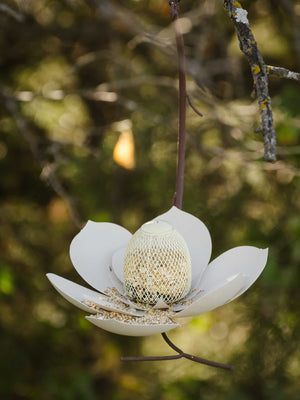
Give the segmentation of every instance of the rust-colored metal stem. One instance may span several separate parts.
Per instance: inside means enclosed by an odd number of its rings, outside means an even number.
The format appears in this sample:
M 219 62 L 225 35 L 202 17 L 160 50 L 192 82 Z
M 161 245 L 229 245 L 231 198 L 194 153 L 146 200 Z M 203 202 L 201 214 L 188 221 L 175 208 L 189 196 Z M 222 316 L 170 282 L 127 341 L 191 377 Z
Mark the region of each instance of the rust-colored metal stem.
M 184 43 L 183 38 L 178 21 L 179 11 L 179 6 L 177 0 L 170 3 L 171 9 L 171 18 L 174 22 L 178 60 L 179 86 L 179 115 L 178 138 L 178 160 L 177 164 L 176 187 L 176 192 L 174 198 L 173 204 L 180 209 L 182 209 L 183 194 L 184 186 L 185 151 L 186 131 L 186 100 L 187 96 L 186 87 L 186 80 L 185 57 Z

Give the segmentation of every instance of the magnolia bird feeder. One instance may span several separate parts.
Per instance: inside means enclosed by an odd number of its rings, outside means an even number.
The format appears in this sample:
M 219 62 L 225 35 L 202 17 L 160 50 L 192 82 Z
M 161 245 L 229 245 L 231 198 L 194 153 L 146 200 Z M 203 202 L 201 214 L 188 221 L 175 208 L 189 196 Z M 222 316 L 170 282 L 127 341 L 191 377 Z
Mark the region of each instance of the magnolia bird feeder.
M 70 256 L 74 266 L 83 279 L 96 290 L 91 290 L 52 273 L 47 274 L 48 278 L 61 295 L 74 305 L 91 314 L 86 317 L 88 321 L 105 330 L 122 335 L 143 336 L 166 332 L 179 326 L 180 318 L 194 316 L 207 312 L 235 299 L 249 288 L 262 272 L 266 264 L 268 250 L 249 246 L 236 247 L 227 251 L 209 263 L 212 248 L 210 234 L 204 223 L 197 218 L 173 206 L 168 212 L 143 225 L 134 235 L 124 228 L 115 224 L 89 221 L 73 240 L 70 247 Z
M 96 290 L 91 290 L 59 276 L 49 273 L 48 278 L 61 295 L 73 304 L 92 315 L 86 317 L 88 321 L 107 331 L 122 335 L 135 336 L 145 336 L 161 333 L 166 341 L 178 354 L 174 356 L 156 357 L 136 357 L 122 358 L 127 360 L 172 359 L 183 357 L 206 364 L 222 368 L 232 369 L 231 366 L 202 359 L 185 353 L 172 343 L 165 333 L 179 326 L 180 318 L 198 315 L 214 309 L 235 299 L 249 288 L 262 272 L 266 264 L 268 251 L 250 246 L 235 247 L 227 251 L 209 263 L 211 255 L 211 239 L 207 228 L 199 219 L 181 210 L 182 206 L 184 176 L 186 100 L 198 115 L 202 115 L 193 105 L 186 91 L 184 45 L 178 22 L 179 0 L 170 0 L 171 18 L 174 22 L 178 60 L 179 82 L 179 110 L 178 155 L 176 189 L 172 208 L 168 211 L 142 226 L 134 235 L 124 228 L 115 224 L 89 221 L 73 240 L 70 249 L 70 255 L 74 266 L 83 279 Z

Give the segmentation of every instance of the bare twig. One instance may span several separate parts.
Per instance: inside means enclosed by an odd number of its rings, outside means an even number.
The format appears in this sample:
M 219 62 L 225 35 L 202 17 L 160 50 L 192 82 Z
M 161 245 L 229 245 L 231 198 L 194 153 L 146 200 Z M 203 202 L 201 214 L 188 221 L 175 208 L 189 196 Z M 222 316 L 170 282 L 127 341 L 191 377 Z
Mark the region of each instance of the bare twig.
M 268 65 L 267 68 L 267 72 L 270 74 L 283 78 L 294 80 L 300 82 L 300 73 L 294 72 L 289 70 L 285 68 L 272 66 Z
M 186 95 L 188 102 L 190 106 L 196 114 L 202 117 L 203 115 L 202 113 L 198 111 L 196 107 L 194 106 L 190 97 L 187 92 Z
M 161 333 L 165 341 L 174 351 L 178 353 L 177 355 L 162 356 L 144 357 L 122 357 L 120 361 L 164 361 L 185 358 L 198 363 L 204 364 L 208 366 L 228 370 L 232 370 L 235 368 L 231 365 L 216 362 L 201 358 L 195 356 L 184 352 L 175 345 L 168 337 L 165 333 Z
M 28 143 L 33 154 L 40 164 L 42 170 L 41 175 L 50 185 L 59 196 L 65 200 L 72 220 L 77 227 L 82 228 L 83 224 L 78 211 L 76 201 L 67 191 L 62 184 L 60 180 L 56 175 L 54 165 L 48 162 L 41 152 L 36 137 L 32 133 L 25 118 L 21 114 L 18 107 L 18 103 L 10 92 L 4 88 L 0 88 L 0 101 L 1 99 L 7 109 L 13 117 L 15 121 L 19 131 Z
M 224 7 L 234 24 L 237 34 L 241 51 L 245 54 L 250 64 L 252 75 L 260 109 L 262 126 L 262 130 L 264 138 L 264 154 L 265 160 L 273 162 L 276 161 L 276 134 L 274 124 L 270 98 L 268 88 L 268 78 L 267 67 L 258 49 L 257 44 L 250 28 L 246 10 L 237 2 L 232 0 L 223 0 Z

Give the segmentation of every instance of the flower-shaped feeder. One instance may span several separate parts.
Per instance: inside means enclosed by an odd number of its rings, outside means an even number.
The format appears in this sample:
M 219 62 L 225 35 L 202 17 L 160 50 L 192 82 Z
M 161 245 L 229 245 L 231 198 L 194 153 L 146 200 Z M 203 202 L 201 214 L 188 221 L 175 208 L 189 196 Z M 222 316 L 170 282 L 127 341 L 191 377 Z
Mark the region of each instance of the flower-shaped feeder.
M 184 176 L 186 99 L 196 113 L 202 116 L 194 107 L 186 91 L 186 87 L 183 37 L 177 22 L 179 15 L 179 0 L 170 0 L 171 18 L 174 24 L 178 57 L 179 79 L 179 108 L 178 159 L 176 185 L 173 207 L 169 211 L 144 225 L 133 235 L 122 227 L 111 223 L 98 223 L 90 221 L 72 241 L 70 249 L 71 259 L 77 271 L 96 291 L 84 287 L 51 273 L 46 275 L 60 294 L 73 304 L 92 315 L 86 317 L 88 321 L 103 329 L 117 334 L 133 336 L 145 336 L 161 333 L 164 339 L 178 354 L 173 356 L 157 357 L 128 357 L 122 359 L 131 360 L 164 360 L 184 357 L 201 363 L 232 370 L 230 366 L 202 359 L 185 353 L 173 344 L 167 336 L 166 332 L 179 326 L 178 319 L 201 314 L 216 308 L 236 298 L 249 288 L 260 275 L 266 264 L 268 250 L 248 246 L 236 247 L 222 254 L 209 264 L 211 249 L 211 238 L 206 226 L 197 218 L 181 210 L 182 205 Z
M 190 317 L 207 312 L 233 300 L 247 290 L 260 275 L 266 264 L 268 250 L 249 246 L 236 247 L 222 254 L 210 263 L 211 249 L 211 239 L 208 229 L 199 219 L 173 206 L 169 211 L 143 226 L 133 235 L 123 227 L 110 223 L 89 222 L 72 241 L 70 249 L 71 259 L 77 271 L 96 291 L 84 287 L 52 273 L 46 274 L 50 281 L 60 294 L 71 303 L 92 315 L 86 317 L 88 321 L 103 329 L 117 334 L 133 336 L 145 336 L 166 332 L 179 326 L 178 321 L 183 317 Z

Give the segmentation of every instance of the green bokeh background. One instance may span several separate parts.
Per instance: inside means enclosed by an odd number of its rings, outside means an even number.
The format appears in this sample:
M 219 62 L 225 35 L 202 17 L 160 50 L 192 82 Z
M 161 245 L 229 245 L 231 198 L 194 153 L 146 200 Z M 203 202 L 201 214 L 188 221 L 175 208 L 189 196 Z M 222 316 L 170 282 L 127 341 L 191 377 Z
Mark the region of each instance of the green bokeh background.
M 239 299 L 214 311 L 188 321 L 170 334 L 170 338 L 187 352 L 218 361 L 235 364 L 234 372 L 218 370 L 183 360 L 148 363 L 120 363 L 121 355 L 158 355 L 173 354 L 159 335 L 142 339 L 117 336 L 98 329 L 84 320 L 84 313 L 69 304 L 55 292 L 44 275 L 51 271 L 82 284 L 70 261 L 68 253 L 69 244 L 78 229 L 70 215 L 70 207 L 84 220 L 108 221 L 120 224 L 133 232 L 144 222 L 167 210 L 171 204 L 175 186 L 177 125 L 177 73 L 173 34 L 169 24 L 168 0 L 104 0 L 94 1 L 72 0 L 3 1 L 26 16 L 18 20 L 0 8 L 0 101 L 0 197 L 0 399 L 117 400 L 151 399 L 172 400 L 274 400 L 299 399 L 300 389 L 299 311 L 300 307 L 300 201 L 299 188 L 300 166 L 300 87 L 296 82 L 270 77 L 270 90 L 278 139 L 278 163 L 268 164 L 263 161 L 263 145 L 260 133 L 254 133 L 259 125 L 259 112 L 255 98 L 251 98 L 252 84 L 249 66 L 239 50 L 234 29 L 223 8 L 221 0 L 181 0 L 181 6 L 184 19 L 189 95 L 204 115 L 202 119 L 189 108 L 184 209 L 202 219 L 210 230 L 213 242 L 213 258 L 229 248 L 245 244 L 269 248 L 269 259 L 265 271 L 251 289 Z M 252 29 L 266 63 L 300 71 L 299 23 L 300 6 L 298 1 L 241 1 L 247 10 Z M 135 145 L 135 168 L 130 170 L 121 167 L 113 160 L 113 150 L 124 128 L 124 120 L 130 121 Z

